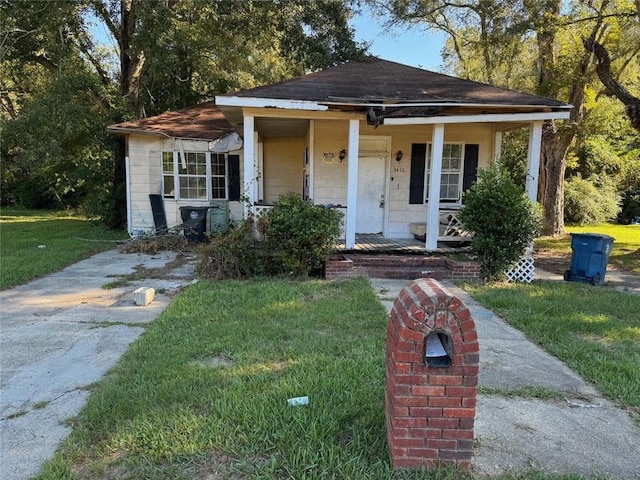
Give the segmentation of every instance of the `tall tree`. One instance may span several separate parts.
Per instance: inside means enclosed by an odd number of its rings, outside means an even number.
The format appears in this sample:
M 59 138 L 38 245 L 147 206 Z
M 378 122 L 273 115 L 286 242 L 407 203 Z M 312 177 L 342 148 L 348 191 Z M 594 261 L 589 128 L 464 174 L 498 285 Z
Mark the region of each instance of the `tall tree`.
M 249 0 L 245 1 L 165 0 L 152 2 L 143 0 L 0 0 L 4 21 L 0 35 L 1 88 L 0 97 L 5 125 L 8 129 L 31 128 L 34 123 L 16 121 L 30 109 L 34 109 L 58 86 L 80 75 L 85 79 L 83 88 L 91 102 L 102 114 L 94 119 L 103 131 L 107 124 L 182 107 L 230 90 L 253 87 L 361 56 L 364 49 L 355 43 L 347 21 L 351 13 L 348 0 L 320 0 L 311 4 L 303 0 Z M 118 141 L 112 166 L 111 206 L 120 212 L 114 218 L 124 221 L 124 142 Z M 2 145 L 2 154 L 16 165 L 26 165 L 25 156 L 30 147 L 19 140 L 28 136 L 14 135 L 16 145 Z M 94 125 L 87 125 L 83 141 L 90 144 Z M 98 39 L 95 32 L 106 32 Z
M 463 0 L 397 0 L 387 3 L 377 0 L 369 1 L 391 17 L 391 23 L 406 22 L 418 23 L 444 31 L 450 36 L 445 49 L 449 59 L 449 65 L 461 76 L 564 100 L 574 106 L 568 122 L 547 122 L 544 127 L 539 190 L 539 197 L 544 209 L 544 233 L 551 235 L 563 233 L 563 185 L 567 153 L 575 139 L 578 128 L 587 112 L 584 105 L 586 90 L 593 77 L 593 56 L 580 45 L 580 35 L 596 41 L 618 41 L 636 27 L 628 20 L 633 14 L 631 2 L 627 0 L 599 0 L 564 2 L 560 0 L 519 0 L 511 3 L 501 0 L 481 0 L 477 2 L 467 2 Z M 509 12 L 505 14 L 493 15 L 487 12 Z M 627 22 L 627 29 L 619 27 L 622 22 Z

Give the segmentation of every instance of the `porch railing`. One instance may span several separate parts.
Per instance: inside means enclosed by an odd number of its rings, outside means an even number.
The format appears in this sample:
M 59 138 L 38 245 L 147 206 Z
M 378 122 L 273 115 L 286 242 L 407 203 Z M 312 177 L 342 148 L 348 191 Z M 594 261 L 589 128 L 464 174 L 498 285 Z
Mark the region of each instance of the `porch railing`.
M 468 241 L 474 234 L 466 228 L 458 216 L 458 210 L 440 210 L 440 226 L 438 240 L 443 242 L 452 241 Z

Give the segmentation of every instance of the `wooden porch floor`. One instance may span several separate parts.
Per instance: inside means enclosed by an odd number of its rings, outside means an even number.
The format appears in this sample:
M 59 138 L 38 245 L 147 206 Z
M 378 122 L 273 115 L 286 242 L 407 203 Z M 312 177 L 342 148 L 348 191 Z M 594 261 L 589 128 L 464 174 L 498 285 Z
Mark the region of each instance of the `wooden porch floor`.
M 355 248 L 352 250 L 346 250 L 344 242 L 338 244 L 336 250 L 341 252 L 350 251 L 364 253 L 389 253 L 412 254 L 425 254 L 429 253 L 425 248 L 425 243 L 412 238 L 394 239 L 383 238 L 381 234 L 357 234 Z M 468 250 L 469 247 L 455 248 L 438 245 L 436 253 L 453 253 Z

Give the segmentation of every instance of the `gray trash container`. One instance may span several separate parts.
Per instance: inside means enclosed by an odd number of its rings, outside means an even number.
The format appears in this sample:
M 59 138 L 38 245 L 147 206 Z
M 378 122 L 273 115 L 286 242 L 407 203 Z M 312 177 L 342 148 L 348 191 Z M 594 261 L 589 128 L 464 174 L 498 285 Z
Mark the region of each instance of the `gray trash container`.
M 572 252 L 571 264 L 570 269 L 565 272 L 564 279 L 567 281 L 574 281 L 590 283 L 595 286 L 603 285 L 609 256 L 615 238 L 607 235 L 586 233 L 584 234 L 572 234 L 571 244 Z
M 206 220 L 208 207 L 194 206 L 185 206 L 180 208 L 181 215 L 185 237 L 191 242 L 204 242 L 206 239 L 205 233 L 206 229 Z

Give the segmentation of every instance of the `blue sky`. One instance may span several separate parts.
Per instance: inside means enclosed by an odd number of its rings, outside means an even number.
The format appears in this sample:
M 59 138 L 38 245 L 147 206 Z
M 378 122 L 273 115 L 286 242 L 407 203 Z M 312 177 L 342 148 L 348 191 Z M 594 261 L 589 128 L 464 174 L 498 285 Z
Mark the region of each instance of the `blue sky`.
M 445 38 L 444 34 L 416 29 L 390 32 L 383 31 L 382 20 L 374 18 L 370 11 L 364 9 L 362 13 L 356 16 L 350 23 L 355 29 L 355 37 L 357 41 L 373 42 L 369 51 L 374 55 L 389 60 L 433 71 L 441 71 L 442 62 L 440 54 Z

